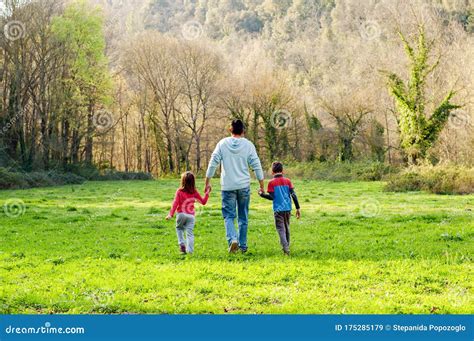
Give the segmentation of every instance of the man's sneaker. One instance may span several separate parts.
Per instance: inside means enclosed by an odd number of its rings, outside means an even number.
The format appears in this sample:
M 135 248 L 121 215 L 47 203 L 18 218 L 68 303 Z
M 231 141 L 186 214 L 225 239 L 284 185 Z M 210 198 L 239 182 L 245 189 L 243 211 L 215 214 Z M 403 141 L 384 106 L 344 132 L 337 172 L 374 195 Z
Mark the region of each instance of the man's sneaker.
M 240 248 L 241 253 L 243 254 L 247 253 L 248 249 L 246 248 Z
M 229 247 L 229 253 L 233 253 L 237 252 L 238 248 L 239 250 L 238 242 L 236 241 L 232 241 L 231 245 Z
M 186 254 L 186 248 L 185 244 L 180 244 L 180 250 L 181 254 Z
M 290 256 L 290 251 L 288 250 L 283 250 L 285 256 Z

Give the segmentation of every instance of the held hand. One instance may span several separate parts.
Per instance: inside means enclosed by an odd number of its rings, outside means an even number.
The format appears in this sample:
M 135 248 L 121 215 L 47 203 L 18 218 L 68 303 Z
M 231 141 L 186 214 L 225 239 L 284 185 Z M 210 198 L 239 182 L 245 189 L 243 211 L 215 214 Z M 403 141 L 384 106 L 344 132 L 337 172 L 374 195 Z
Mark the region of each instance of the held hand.
M 300 209 L 297 209 L 296 212 L 296 218 L 299 219 L 301 218 L 301 214 Z
M 264 180 L 260 180 L 262 181 L 259 181 L 259 187 L 260 185 L 259 194 L 261 190 L 262 193 L 265 193 L 265 189 Z
M 211 179 L 206 177 L 205 183 L 205 187 L 204 192 L 207 193 L 207 192 L 211 192 L 212 188 L 211 183 Z
M 168 220 L 172 219 L 172 217 L 169 213 L 166 217 L 166 220 Z

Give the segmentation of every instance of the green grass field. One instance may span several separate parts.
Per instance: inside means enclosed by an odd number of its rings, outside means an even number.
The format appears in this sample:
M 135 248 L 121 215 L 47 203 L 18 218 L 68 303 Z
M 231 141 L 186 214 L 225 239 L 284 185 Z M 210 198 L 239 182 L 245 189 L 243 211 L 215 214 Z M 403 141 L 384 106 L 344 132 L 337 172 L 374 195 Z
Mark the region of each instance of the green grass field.
M 0 212 L 0 313 L 27 313 L 38 314 L 61 313 L 332 313 L 412 313 L 419 314 L 442 313 L 474 313 L 473 286 L 474 196 L 441 196 L 423 193 L 387 193 L 382 191 L 383 183 L 332 183 L 309 181 L 294 181 L 302 207 L 302 220 L 292 219 L 292 257 L 282 256 L 274 226 L 270 202 L 258 197 L 253 185 L 249 233 L 249 253 L 233 255 L 227 253 L 217 180 L 208 206 L 198 210 L 196 229 L 196 253 L 191 256 L 179 256 L 173 220 L 166 223 L 165 218 L 178 182 L 174 179 L 143 182 L 96 182 L 64 187 L 0 192 L 0 205 L 9 205 L 21 199 L 26 205 L 25 213 L 17 217 Z

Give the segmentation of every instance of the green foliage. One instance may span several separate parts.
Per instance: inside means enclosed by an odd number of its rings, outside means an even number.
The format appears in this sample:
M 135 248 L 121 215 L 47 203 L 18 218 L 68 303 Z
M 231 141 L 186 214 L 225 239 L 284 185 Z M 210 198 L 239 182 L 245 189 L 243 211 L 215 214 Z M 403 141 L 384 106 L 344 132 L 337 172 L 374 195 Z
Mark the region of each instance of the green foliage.
M 19 172 L 11 171 L 5 168 L 0 167 L 0 189 L 22 189 L 40 187 L 60 186 L 70 184 L 83 184 L 86 180 L 93 181 L 108 181 L 112 180 L 116 181 L 123 180 L 153 180 L 152 174 L 141 172 L 124 172 L 112 170 L 107 170 L 100 172 L 93 167 L 78 167 L 70 167 L 69 172 L 65 173 L 54 171 L 48 171 L 23 173 Z
M 93 95 L 104 101 L 108 99 L 108 92 L 111 86 L 111 80 L 108 71 L 107 59 L 105 55 L 105 50 L 106 44 L 103 29 L 103 18 L 98 8 L 92 8 L 84 1 L 75 1 L 68 5 L 63 15 L 54 18 L 52 27 L 57 39 L 66 45 L 73 53 L 68 57 L 72 66 L 71 80 L 77 88 L 84 92 L 89 96 Z
M 151 174 L 143 172 L 126 172 L 111 170 L 107 170 L 102 174 L 98 177 L 91 180 L 107 181 L 126 180 L 142 180 L 144 181 L 148 180 L 152 180 L 153 178 Z
M 316 116 L 307 114 L 307 116 L 306 117 L 308 126 L 312 134 L 313 132 L 314 131 L 320 131 L 318 130 L 322 129 L 322 125 L 320 121 Z
M 95 166 L 82 163 L 84 164 L 73 164 L 67 165 L 66 170 L 67 172 L 76 174 L 88 180 L 97 179 L 100 177 L 100 171 Z
M 400 140 L 401 147 L 405 152 L 410 164 L 416 164 L 425 159 L 428 151 L 438 139 L 440 133 L 447 122 L 452 111 L 461 107 L 450 102 L 455 93 L 451 90 L 440 105 L 435 109 L 430 117 L 426 113 L 425 85 L 427 76 L 438 66 L 439 61 L 429 65 L 428 58 L 429 60 L 432 43 L 426 41 L 424 26 L 420 26 L 419 28 L 417 49 L 413 48 L 401 32 L 400 35 L 402 41 L 407 55 L 410 61 L 410 76 L 406 85 L 398 75 L 392 73 L 388 75 L 389 86 L 390 92 L 394 98 L 399 116 Z
M 288 176 L 296 178 L 302 178 L 316 180 L 337 181 L 379 181 L 389 174 L 398 172 L 399 170 L 395 167 L 379 162 L 355 162 L 351 163 L 347 162 L 308 162 L 304 163 L 297 163 L 285 165 L 285 172 Z
M 0 192 L 0 207 L 10 198 L 22 199 L 27 206 L 25 213 L 15 219 L 0 213 L 0 275 L 1 279 L 0 314 L 161 313 L 174 314 L 193 313 L 233 314 L 246 313 L 316 313 L 429 314 L 433 312 L 473 314 L 474 310 L 472 273 L 473 235 L 472 212 L 465 210 L 473 204 L 473 196 L 441 196 L 425 193 L 391 193 L 382 191 L 383 184 L 374 182 L 342 183 L 306 181 L 294 181 L 302 206 L 302 221 L 292 220 L 292 257 L 283 257 L 273 225 L 271 202 L 253 196 L 250 213 L 249 254 L 228 255 L 218 193 L 213 191 L 209 204 L 198 211 L 195 231 L 197 252 L 192 256 L 180 257 L 177 246 L 174 221 L 164 221 L 179 180 L 161 180 L 146 182 L 96 182 L 83 185 L 41 189 Z
M 77 164 L 68 166 L 68 171 L 78 175 L 90 181 L 107 181 L 130 180 L 151 180 L 154 178 L 151 174 L 143 172 L 128 172 L 118 171 L 114 169 L 97 169 L 95 166 L 86 164 Z
M 385 128 L 381 123 L 374 119 L 370 121 L 369 130 L 367 136 L 368 143 L 370 147 L 372 158 L 375 161 L 383 163 L 384 162 L 386 149 L 385 148 L 384 138 Z
M 387 191 L 401 192 L 412 191 L 426 191 L 438 194 L 470 194 L 474 193 L 474 169 L 470 169 L 457 166 L 420 166 L 418 167 L 412 167 L 395 176 L 392 176 L 386 186 Z
M 24 188 L 28 187 L 27 184 L 26 180 L 24 178 L 21 174 L 21 173 L 12 172 L 5 168 L 1 167 L 0 168 L 0 189 L 20 188 Z
M 45 172 L 36 172 L 26 173 L 14 172 L 4 168 L 0 168 L 0 189 L 8 189 L 27 188 L 40 187 L 59 186 L 69 184 L 81 184 L 86 180 L 82 177 L 71 173 L 60 173 L 55 171 Z

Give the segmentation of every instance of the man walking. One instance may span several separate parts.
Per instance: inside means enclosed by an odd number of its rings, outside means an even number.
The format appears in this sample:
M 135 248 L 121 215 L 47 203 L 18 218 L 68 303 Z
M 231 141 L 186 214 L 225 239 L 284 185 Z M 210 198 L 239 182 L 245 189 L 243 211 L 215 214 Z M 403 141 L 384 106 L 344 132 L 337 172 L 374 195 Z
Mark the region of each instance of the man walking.
M 239 249 L 243 252 L 247 252 L 248 211 L 249 213 L 250 191 L 250 177 L 249 166 L 252 168 L 260 184 L 260 189 L 264 192 L 264 176 L 260 160 L 257 154 L 256 149 L 252 142 L 244 138 L 245 128 L 242 120 L 233 120 L 230 129 L 232 136 L 222 139 L 217 145 L 211 157 L 206 175 L 206 191 L 211 187 L 210 182 L 215 173 L 218 166 L 221 164 L 222 212 L 225 224 L 227 241 L 229 246 L 229 252 L 234 253 Z M 234 221 L 238 216 L 238 234 L 235 228 Z

